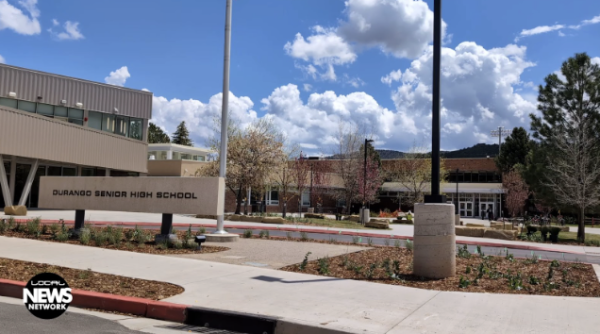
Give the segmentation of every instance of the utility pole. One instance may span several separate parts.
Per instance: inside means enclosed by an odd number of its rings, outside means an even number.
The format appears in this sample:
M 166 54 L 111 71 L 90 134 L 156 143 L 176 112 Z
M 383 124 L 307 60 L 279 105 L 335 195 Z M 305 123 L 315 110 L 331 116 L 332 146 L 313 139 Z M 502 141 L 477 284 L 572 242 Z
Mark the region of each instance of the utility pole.
M 220 156 L 220 164 L 219 175 L 221 178 L 225 178 L 226 174 L 228 135 L 227 136 L 228 116 L 229 88 L 230 66 L 231 25 L 232 0 L 227 0 L 226 5 L 225 41 L 224 50 L 223 90 L 222 95 L 221 139 Z M 214 234 L 228 234 L 224 229 L 224 224 L 225 206 L 223 206 L 223 212 L 217 216 L 217 228 Z
M 362 217 L 361 220 L 363 221 L 363 225 L 366 224 L 366 220 L 367 220 L 365 216 L 366 202 L 367 180 L 367 145 L 372 142 L 373 142 L 373 140 L 365 138 L 364 149 L 364 177 L 363 182 L 364 180 L 363 189 Z
M 511 130 L 504 129 L 501 125 L 500 127 L 499 125 L 498 130 L 492 130 L 491 132 L 491 136 L 494 137 L 498 137 L 499 139 L 499 154 L 497 155 L 500 155 L 501 151 L 501 147 L 502 139 L 503 135 L 505 137 L 511 134 Z

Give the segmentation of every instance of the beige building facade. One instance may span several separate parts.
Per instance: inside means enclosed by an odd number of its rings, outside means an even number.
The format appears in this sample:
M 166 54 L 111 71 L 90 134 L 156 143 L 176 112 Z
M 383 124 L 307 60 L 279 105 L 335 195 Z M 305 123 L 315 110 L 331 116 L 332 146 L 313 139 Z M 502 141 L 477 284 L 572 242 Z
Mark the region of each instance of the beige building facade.
M 147 174 L 147 135 L 148 121 L 152 115 L 152 93 L 115 86 L 0 64 L 0 189 L 0 206 L 23 205 L 32 208 L 38 207 L 40 176 L 138 176 Z

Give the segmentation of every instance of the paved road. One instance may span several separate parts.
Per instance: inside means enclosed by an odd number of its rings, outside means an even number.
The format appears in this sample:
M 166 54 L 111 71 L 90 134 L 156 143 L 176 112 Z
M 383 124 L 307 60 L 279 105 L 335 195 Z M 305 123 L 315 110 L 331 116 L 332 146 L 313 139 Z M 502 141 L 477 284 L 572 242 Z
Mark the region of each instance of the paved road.
M 45 320 L 39 319 L 30 314 L 23 305 L 13 305 L 5 303 L 0 303 L 0 333 L 13 334 L 21 333 L 52 334 L 58 333 L 65 334 L 78 334 L 82 333 L 99 334 L 131 334 L 144 333 L 138 331 L 130 330 L 114 321 L 108 320 L 93 316 L 76 313 L 68 311 L 58 318 L 51 320 Z

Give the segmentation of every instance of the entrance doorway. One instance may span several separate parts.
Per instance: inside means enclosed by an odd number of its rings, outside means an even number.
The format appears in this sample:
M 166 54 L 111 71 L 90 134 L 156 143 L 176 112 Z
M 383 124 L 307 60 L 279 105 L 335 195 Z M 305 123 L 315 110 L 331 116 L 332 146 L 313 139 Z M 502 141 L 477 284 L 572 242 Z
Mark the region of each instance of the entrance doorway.
M 473 203 L 471 202 L 460 202 L 459 207 L 459 213 L 461 217 L 469 217 L 473 216 Z
M 484 216 L 487 220 L 488 216 L 488 212 L 487 214 L 488 208 L 491 209 L 491 214 L 493 219 L 494 211 L 494 203 L 492 202 L 480 202 L 480 214 Z

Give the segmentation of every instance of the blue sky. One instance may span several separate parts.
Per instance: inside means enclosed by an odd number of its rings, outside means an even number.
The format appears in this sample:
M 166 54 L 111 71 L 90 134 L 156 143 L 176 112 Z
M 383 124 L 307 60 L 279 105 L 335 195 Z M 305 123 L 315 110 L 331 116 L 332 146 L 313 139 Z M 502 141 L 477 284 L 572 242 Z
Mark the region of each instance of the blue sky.
M 340 123 L 373 133 L 378 147 L 405 150 L 415 142 L 426 144 L 429 140 L 431 27 L 433 1 L 385 0 L 316 1 L 234 0 L 231 69 L 232 115 L 244 126 L 261 117 L 271 117 L 290 139 L 310 151 L 328 153 L 335 142 Z M 186 120 L 196 144 L 201 147 L 212 134 L 212 118 L 219 114 L 221 102 L 225 8 L 225 0 L 134 1 L 26 0 L 0 0 L 0 59 L 8 64 L 139 89 L 148 89 L 154 93 L 153 120 L 171 134 L 180 120 Z M 494 142 L 488 131 L 500 125 L 510 128 L 529 125 L 527 114 L 535 111 L 536 87 L 546 75 L 559 69 L 562 62 L 577 52 L 586 52 L 592 57 L 600 57 L 600 2 L 591 0 L 568 1 L 558 0 L 498 1 L 446 0 L 443 6 L 443 17 L 446 27 L 444 58 L 442 145 L 443 149 L 458 149 L 482 142 Z

